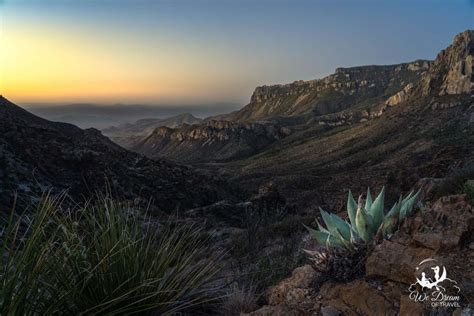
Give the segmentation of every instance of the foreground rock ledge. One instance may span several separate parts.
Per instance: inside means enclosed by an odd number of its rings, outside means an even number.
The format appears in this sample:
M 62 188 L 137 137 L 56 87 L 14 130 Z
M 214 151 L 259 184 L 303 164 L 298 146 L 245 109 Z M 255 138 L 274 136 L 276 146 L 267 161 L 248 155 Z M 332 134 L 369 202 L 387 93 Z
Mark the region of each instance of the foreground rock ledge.
M 366 273 L 364 277 L 347 283 L 327 281 L 317 286 L 319 275 L 309 264 L 294 270 L 292 276 L 284 280 L 277 285 L 268 289 L 266 297 L 268 305 L 247 315 L 257 316 L 270 315 L 323 315 L 327 316 L 344 315 L 421 315 L 434 309 L 411 300 L 408 296 L 408 286 L 415 281 L 414 270 L 420 261 L 427 258 L 436 258 L 449 268 L 450 277 L 457 281 L 461 288 L 461 296 L 464 303 L 463 309 L 438 311 L 448 315 L 469 315 L 474 307 L 467 304 L 474 300 L 474 268 L 474 210 L 465 195 L 454 195 L 441 198 L 424 209 L 417 212 L 415 216 L 405 221 L 400 230 L 391 240 L 386 240 L 374 248 L 366 260 Z

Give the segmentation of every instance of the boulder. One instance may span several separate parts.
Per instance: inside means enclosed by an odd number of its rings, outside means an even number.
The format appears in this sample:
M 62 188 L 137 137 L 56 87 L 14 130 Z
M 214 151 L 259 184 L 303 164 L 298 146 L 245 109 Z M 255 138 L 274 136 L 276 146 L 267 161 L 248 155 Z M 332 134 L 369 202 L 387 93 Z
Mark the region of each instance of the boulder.
M 434 255 L 434 251 L 430 249 L 415 247 L 408 247 L 406 245 L 386 240 L 381 244 L 376 246 L 366 262 L 366 277 L 381 277 L 392 280 L 409 284 L 413 282 L 413 269 L 417 266 L 419 262 Z

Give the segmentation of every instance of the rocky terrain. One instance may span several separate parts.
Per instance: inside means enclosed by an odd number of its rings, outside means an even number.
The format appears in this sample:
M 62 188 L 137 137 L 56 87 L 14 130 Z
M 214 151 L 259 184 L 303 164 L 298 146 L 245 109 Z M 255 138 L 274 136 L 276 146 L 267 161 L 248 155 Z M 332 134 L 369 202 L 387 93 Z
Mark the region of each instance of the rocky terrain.
M 150 136 L 129 144 L 129 148 L 154 158 L 163 157 L 196 165 L 213 173 L 218 173 L 238 181 L 250 191 L 271 180 L 289 200 L 301 209 L 311 209 L 314 204 L 333 204 L 349 188 L 358 189 L 387 182 L 397 189 L 406 190 L 421 177 L 437 177 L 473 161 L 474 135 L 473 123 L 474 107 L 472 66 L 473 50 L 473 31 L 465 31 L 454 38 L 453 44 L 440 52 L 435 61 L 422 61 L 390 66 L 368 66 L 338 69 L 335 74 L 320 80 L 257 88 L 249 104 L 239 111 L 202 124 L 174 129 L 158 129 Z
M 247 315 L 325 315 L 424 315 L 430 313 L 436 313 L 440 315 L 451 315 L 454 311 L 461 312 L 465 315 L 471 315 L 474 292 L 473 282 L 474 274 L 472 269 L 466 268 L 474 265 L 474 209 L 465 195 L 450 195 L 428 203 L 414 216 L 405 221 L 398 232 L 391 238 L 372 248 L 363 260 L 361 268 L 362 275 L 346 282 L 334 281 L 332 276 L 319 272 L 320 267 L 314 267 L 308 264 L 295 269 L 290 277 L 265 291 L 266 305 Z M 447 268 L 449 278 L 455 280 L 461 291 L 449 294 L 460 297 L 458 303 L 461 308 L 437 307 L 433 308 L 431 301 L 417 302 L 410 298 L 411 288 L 417 277 L 416 268 L 420 262 L 427 258 L 432 258 Z M 340 268 L 353 269 L 353 266 Z
M 153 204 L 161 210 L 172 210 L 200 206 L 212 203 L 229 194 L 233 190 L 226 190 L 220 180 L 203 176 L 188 168 L 161 160 L 151 160 L 122 148 L 103 136 L 100 131 L 93 129 L 83 130 L 71 124 L 51 122 L 29 113 L 1 96 L 0 104 L 0 201 L 5 210 L 10 208 L 12 195 L 17 192 L 20 197 L 34 196 L 51 189 L 55 192 L 66 190 L 74 197 L 79 199 L 98 190 L 104 190 L 108 184 L 114 193 L 126 199 L 153 199 Z

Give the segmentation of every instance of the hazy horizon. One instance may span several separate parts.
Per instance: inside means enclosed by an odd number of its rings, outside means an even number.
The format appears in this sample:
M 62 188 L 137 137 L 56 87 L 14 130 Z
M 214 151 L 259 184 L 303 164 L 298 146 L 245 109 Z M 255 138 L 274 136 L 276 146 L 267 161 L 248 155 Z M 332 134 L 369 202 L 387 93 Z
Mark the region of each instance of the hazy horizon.
M 0 2 L 0 27 L 2 47 L 0 54 L 0 93 L 20 104 L 32 103 L 169 104 L 247 103 L 253 90 L 257 86 L 320 78 L 333 72 L 335 68 L 372 64 L 391 64 L 422 59 L 434 59 L 437 53 L 451 42 L 455 34 L 474 27 L 473 2 L 468 0 L 434 1 L 425 0 L 388 2 L 381 3 L 374 0 L 309 1 L 269 0 L 257 1 L 204 0 L 150 1 L 146 0 L 130 1 L 87 0 L 78 2 L 55 0 L 39 1 L 5 0 Z
M 229 113 L 239 109 L 243 106 L 239 104 L 220 102 L 222 103 L 198 104 L 155 104 L 151 105 L 143 104 L 61 104 L 51 105 L 43 103 L 41 104 L 32 104 L 24 103 L 20 105 L 34 114 L 49 120 L 70 123 L 78 126 L 82 128 L 88 128 L 92 127 L 101 129 L 126 123 L 132 123 L 140 119 L 149 118 L 169 118 L 180 114 L 189 113 L 198 118 L 203 119 L 212 116 Z

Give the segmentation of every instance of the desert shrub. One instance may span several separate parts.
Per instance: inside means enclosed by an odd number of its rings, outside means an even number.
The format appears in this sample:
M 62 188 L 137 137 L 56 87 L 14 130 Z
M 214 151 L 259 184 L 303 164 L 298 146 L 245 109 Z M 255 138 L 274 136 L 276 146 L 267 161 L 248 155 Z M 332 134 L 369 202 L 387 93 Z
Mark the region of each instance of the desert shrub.
M 226 295 L 223 297 L 221 305 L 219 307 L 219 314 L 229 316 L 238 316 L 242 313 L 248 313 L 257 309 L 259 305 L 258 306 L 258 301 L 262 295 L 257 290 L 257 286 L 251 283 L 246 285 L 244 284 L 240 284 L 236 282 L 231 285 L 228 289 Z
M 53 276 L 57 268 L 55 260 L 50 260 L 54 255 L 53 247 L 58 237 L 58 232 L 51 228 L 51 219 L 56 211 L 60 200 L 46 197 L 31 211 L 34 215 L 34 219 L 27 211 L 17 216 L 13 207 L 9 217 L 2 219 L 0 234 L 0 315 L 45 315 L 61 309 L 63 294 L 58 290 L 53 281 Z
M 152 314 L 171 314 L 205 305 L 218 299 L 215 278 L 219 268 L 219 256 L 210 255 L 207 243 L 200 237 L 199 230 L 190 226 L 175 228 L 157 227 L 126 203 L 120 203 L 107 196 L 100 196 L 95 203 L 87 203 L 82 207 L 67 210 L 61 209 L 59 200 L 46 197 L 39 202 L 35 212 L 15 217 L 13 211 L 2 233 L 2 260 L 0 268 L 0 315 L 54 314 L 58 313 L 75 314 Z

